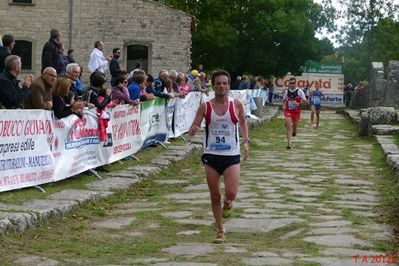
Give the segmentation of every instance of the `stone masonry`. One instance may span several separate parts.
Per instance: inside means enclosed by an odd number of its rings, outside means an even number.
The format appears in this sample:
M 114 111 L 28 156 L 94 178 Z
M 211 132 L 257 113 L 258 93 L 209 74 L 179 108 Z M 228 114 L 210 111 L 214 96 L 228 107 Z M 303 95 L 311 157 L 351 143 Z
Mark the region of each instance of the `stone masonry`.
M 360 96 L 355 93 L 352 98 L 351 108 L 363 108 L 380 106 L 393 107 L 399 107 L 399 61 L 391 60 L 389 63 L 386 78 L 385 77 L 384 67 L 383 63 L 379 62 L 373 62 L 371 71 L 370 76 L 370 81 L 368 86 L 362 91 L 364 95 Z
M 51 1 L 33 0 L 32 4 L 26 5 L 9 4 L 12 1 L 0 1 L 0 35 L 12 34 L 16 40 L 23 40 L 32 42 L 32 69 L 25 72 L 31 72 L 37 75 L 41 69 L 41 56 L 43 45 L 49 38 L 50 29 L 55 28 L 61 30 L 61 40 L 65 46 L 65 52 L 70 48 L 75 50 L 74 54 L 76 61 L 84 67 L 85 79 L 88 75 L 87 65 L 90 53 L 94 47 L 94 41 L 101 40 L 106 44 L 105 52 L 110 54 L 115 46 L 122 49 L 121 67 L 126 69 L 127 53 L 127 46 L 136 44 L 148 46 L 148 72 L 155 75 L 164 68 L 186 72 L 191 64 L 191 25 L 192 19 L 190 15 L 173 9 L 154 1 L 146 0 L 102 0 L 94 1 L 72 0 L 57 0 Z

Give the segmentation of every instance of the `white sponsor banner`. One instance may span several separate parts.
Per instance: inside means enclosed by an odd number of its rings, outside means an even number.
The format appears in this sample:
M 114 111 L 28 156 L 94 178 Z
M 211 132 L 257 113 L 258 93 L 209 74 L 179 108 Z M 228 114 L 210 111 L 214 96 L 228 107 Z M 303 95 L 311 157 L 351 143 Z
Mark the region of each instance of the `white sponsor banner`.
M 147 147 L 157 143 L 166 141 L 168 132 L 166 124 L 166 100 L 157 97 L 155 100 L 149 101 L 145 101 L 141 103 L 141 136 L 143 140 L 143 144 L 142 147 Z
M 124 105 L 120 105 L 115 107 L 110 111 L 111 117 L 110 123 L 108 129 L 112 137 L 112 142 L 107 145 L 104 145 L 103 149 L 105 154 L 106 150 L 111 150 L 109 157 L 105 157 L 106 161 L 105 163 L 111 163 L 126 157 L 135 153 L 141 149 L 142 143 L 141 131 L 140 122 L 140 106 Z
M 201 93 L 196 92 L 187 94 L 185 98 L 177 99 L 176 103 L 174 123 L 174 133 L 175 137 L 177 137 L 189 131 L 189 129 L 195 117 L 197 111 L 200 105 L 201 99 Z
M 322 100 L 323 105 L 343 105 L 343 98 L 344 76 L 343 74 L 330 74 L 308 73 L 303 73 L 302 76 L 296 76 L 297 86 L 298 88 L 303 89 L 306 87 L 311 89 L 311 91 L 315 90 L 315 83 L 317 82 L 321 85 L 321 90 L 324 94 L 326 96 L 326 100 Z M 282 102 L 283 91 L 287 88 L 289 83 L 289 79 L 294 76 L 287 76 L 282 78 L 274 78 L 273 80 L 274 88 L 276 89 L 277 93 L 274 98 L 274 101 L 278 102 Z
M 231 97 L 240 101 L 244 106 L 244 111 L 247 117 L 251 115 L 251 101 L 254 105 L 254 102 L 251 91 L 249 90 L 231 90 L 230 93 L 230 97 Z
M 54 161 L 51 150 L 54 135 L 52 113 L 53 112 L 40 110 L 29 110 L 28 112 L 23 110 L 1 110 L 0 115 L 0 192 L 19 188 L 28 187 L 45 183 L 51 182 L 54 170 Z
M 238 100 L 245 106 L 247 105 L 247 94 L 251 91 L 247 90 L 231 90 L 230 93 L 230 97 L 231 97 Z
M 82 118 L 80 119 L 75 115 L 71 115 L 65 118 L 55 121 L 54 126 L 54 130 L 56 138 L 53 150 L 53 154 L 56 163 L 55 166 L 54 180 L 57 181 L 71 176 L 76 175 L 89 169 L 94 168 L 103 164 L 102 157 L 99 147 L 104 144 L 100 142 L 99 133 L 97 114 L 89 110 L 85 110 Z

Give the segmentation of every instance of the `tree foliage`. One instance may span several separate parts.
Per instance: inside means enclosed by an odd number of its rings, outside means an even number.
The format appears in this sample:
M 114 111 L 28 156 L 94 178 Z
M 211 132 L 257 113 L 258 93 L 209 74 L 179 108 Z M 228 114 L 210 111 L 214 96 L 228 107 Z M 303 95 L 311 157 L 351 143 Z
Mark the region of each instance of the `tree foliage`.
M 334 14 L 331 10 L 328 14 L 321 5 L 316 4 L 311 0 L 174 0 L 167 0 L 166 4 L 191 14 L 196 17 L 197 29 L 192 36 L 192 57 L 193 65 L 204 64 L 207 69 L 224 68 L 236 74 L 247 72 L 254 74 L 271 75 L 283 75 L 289 72 L 295 73 L 299 71 L 300 67 L 305 61 L 310 59 L 317 60 L 333 50 L 332 43 L 327 40 L 320 41 L 315 36 L 315 32 L 322 27 L 329 25 Z M 331 8 L 330 4 L 325 6 Z
M 341 28 L 339 32 L 338 38 L 341 44 L 340 53 L 345 57 L 345 78 L 347 82 L 352 82 L 357 83 L 359 80 L 368 79 L 372 61 L 381 61 L 386 64 L 388 61 L 398 57 L 397 41 L 399 37 L 398 24 L 394 17 L 398 10 L 398 6 L 394 5 L 392 0 L 353 0 L 349 1 L 343 0 L 339 0 L 339 3 L 345 7 L 342 15 L 348 21 Z

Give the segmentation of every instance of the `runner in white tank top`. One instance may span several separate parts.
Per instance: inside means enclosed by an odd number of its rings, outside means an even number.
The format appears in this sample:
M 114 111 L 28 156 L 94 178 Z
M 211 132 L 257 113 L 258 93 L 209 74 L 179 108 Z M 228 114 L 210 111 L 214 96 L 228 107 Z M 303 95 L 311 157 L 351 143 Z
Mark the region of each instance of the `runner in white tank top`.
M 204 152 L 202 159 L 205 168 L 205 172 L 211 198 L 212 210 L 217 228 L 217 234 L 214 243 L 223 243 L 225 239 L 225 231 L 222 219 L 230 217 L 232 208 L 232 202 L 236 197 L 240 176 L 240 156 L 238 132 L 238 124 L 244 140 L 244 160 L 248 159 L 249 150 L 248 128 L 243 105 L 237 100 L 228 98 L 230 86 L 230 76 L 227 71 L 221 70 L 213 73 L 211 77 L 215 92 L 215 97 L 208 102 L 203 103 L 198 110 L 189 131 L 190 136 L 195 135 L 201 125 L 203 119 L 205 118 L 206 122 L 204 146 Z M 224 176 L 225 192 L 223 210 L 221 205 L 220 178 L 221 174 Z
M 205 114 L 206 125 L 205 132 L 205 136 L 203 145 L 204 149 L 204 154 L 227 155 L 231 156 L 240 154 L 239 135 L 238 124 L 238 120 L 237 116 L 235 112 L 234 103 L 234 99 L 229 98 L 229 102 L 227 111 L 222 115 L 220 116 L 213 110 L 211 101 L 205 102 L 206 109 Z

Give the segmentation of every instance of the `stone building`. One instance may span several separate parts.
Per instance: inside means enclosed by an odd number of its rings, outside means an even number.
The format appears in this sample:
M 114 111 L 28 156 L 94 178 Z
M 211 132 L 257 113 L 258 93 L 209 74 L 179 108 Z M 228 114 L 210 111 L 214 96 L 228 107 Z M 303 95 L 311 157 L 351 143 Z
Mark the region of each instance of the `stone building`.
M 149 0 L 50 0 L 5 0 L 0 2 L 0 35 L 12 34 L 17 42 L 13 52 L 23 57 L 23 71 L 39 75 L 41 68 L 41 56 L 43 45 L 48 41 L 52 27 L 61 31 L 61 40 L 65 47 L 65 52 L 71 48 L 75 50 L 74 55 L 77 62 L 84 67 L 85 78 L 87 78 L 89 56 L 94 46 L 95 41 L 100 40 L 105 43 L 105 52 L 111 54 L 113 48 L 118 47 L 123 51 L 120 60 L 122 69 L 132 70 L 137 62 L 141 63 L 144 69 L 156 76 L 161 69 L 166 68 L 186 72 L 191 64 L 191 31 L 192 17 L 188 14 L 168 7 L 160 3 Z

